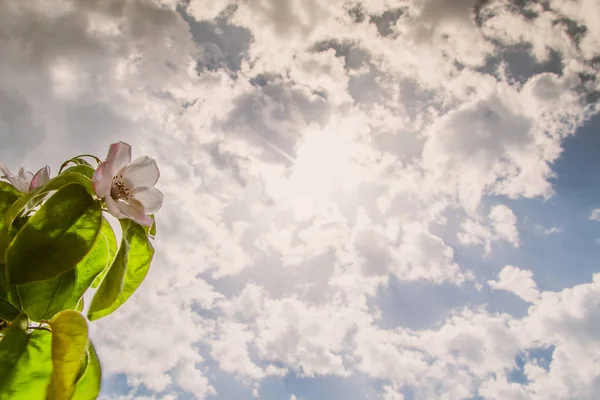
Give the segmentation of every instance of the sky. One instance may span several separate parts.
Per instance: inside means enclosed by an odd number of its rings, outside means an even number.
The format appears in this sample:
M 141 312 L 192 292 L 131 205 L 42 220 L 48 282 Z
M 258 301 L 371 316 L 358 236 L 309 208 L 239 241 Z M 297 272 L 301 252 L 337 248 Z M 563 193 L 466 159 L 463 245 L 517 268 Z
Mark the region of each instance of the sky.
M 600 390 L 600 29 L 600 3 L 596 0 L 237 0 L 0 0 L 0 159 L 14 170 L 22 166 L 34 172 L 47 163 L 55 173 L 62 161 L 83 152 L 105 157 L 109 144 L 120 140 L 132 144 L 134 157 L 147 155 L 156 159 L 162 174 L 157 187 L 165 193 L 165 202 L 157 217 L 156 255 L 149 274 L 137 293 L 117 312 L 91 324 L 91 336 L 104 368 L 101 399 L 256 399 L 281 400 L 360 399 L 593 399 Z

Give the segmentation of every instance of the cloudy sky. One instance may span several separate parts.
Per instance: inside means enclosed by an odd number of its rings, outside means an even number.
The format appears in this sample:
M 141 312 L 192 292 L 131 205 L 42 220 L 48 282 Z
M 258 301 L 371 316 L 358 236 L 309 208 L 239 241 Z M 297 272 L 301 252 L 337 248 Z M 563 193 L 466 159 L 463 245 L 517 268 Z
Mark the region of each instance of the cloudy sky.
M 132 145 L 134 154 L 156 158 L 166 201 L 158 216 L 157 256 L 148 277 L 136 295 L 116 313 L 93 324 L 92 336 L 103 364 L 103 399 L 265 399 L 269 400 L 362 399 L 593 399 L 600 390 L 600 274 L 600 220 L 600 3 L 596 0 L 211 0 L 0 0 L 0 159 L 14 169 L 22 166 L 35 171 L 48 162 L 54 172 L 63 160 L 80 153 L 94 153 L 104 158 L 109 144 L 122 139 Z

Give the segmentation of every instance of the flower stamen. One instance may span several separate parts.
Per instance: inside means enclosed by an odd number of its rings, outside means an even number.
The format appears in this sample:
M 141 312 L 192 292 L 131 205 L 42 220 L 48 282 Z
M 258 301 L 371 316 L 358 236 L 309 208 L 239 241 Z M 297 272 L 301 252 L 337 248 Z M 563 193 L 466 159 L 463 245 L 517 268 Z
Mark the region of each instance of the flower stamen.
M 131 192 L 125 183 L 122 174 L 117 174 L 119 175 L 114 176 L 112 180 L 111 193 L 111 197 L 118 199 L 128 200 L 131 196 Z

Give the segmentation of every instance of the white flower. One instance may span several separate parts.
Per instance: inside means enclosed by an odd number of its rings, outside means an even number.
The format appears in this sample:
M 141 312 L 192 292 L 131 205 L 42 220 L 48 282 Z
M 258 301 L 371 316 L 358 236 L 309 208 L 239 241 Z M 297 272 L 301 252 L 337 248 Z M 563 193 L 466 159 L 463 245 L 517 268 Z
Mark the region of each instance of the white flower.
M 1 177 L 6 179 L 18 190 L 25 193 L 29 192 L 47 183 L 50 179 L 49 174 L 50 176 L 49 166 L 46 166 L 37 171 L 35 175 L 30 172 L 20 168 L 17 175 L 13 175 L 3 163 L 0 163 L 0 169 L 5 174 Z
M 94 189 L 98 197 L 104 199 L 108 211 L 114 216 L 120 219 L 128 218 L 142 225 L 149 226 L 154 222 L 147 214 L 152 214 L 159 210 L 163 201 L 163 193 L 154 187 L 159 178 L 159 171 L 154 159 L 146 156 L 140 157 L 131 162 L 131 146 L 123 142 L 111 144 L 106 161 L 99 165 L 92 178 Z

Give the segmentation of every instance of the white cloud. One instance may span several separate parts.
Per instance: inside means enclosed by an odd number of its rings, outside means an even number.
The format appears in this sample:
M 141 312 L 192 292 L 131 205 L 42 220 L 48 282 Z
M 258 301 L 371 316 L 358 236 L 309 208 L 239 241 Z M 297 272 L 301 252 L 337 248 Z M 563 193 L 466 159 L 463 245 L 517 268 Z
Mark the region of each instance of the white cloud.
M 210 395 L 214 395 L 217 393 L 210 384 L 202 371 L 198 370 L 191 361 L 188 360 L 181 363 L 175 368 L 174 377 L 174 381 L 182 390 L 190 393 L 194 393 L 196 397 L 202 398 Z
M 600 221 L 600 209 L 593 209 L 589 218 L 591 220 L 596 221 Z
M 405 399 L 404 395 L 391 385 L 386 385 L 384 386 L 383 399 L 386 400 L 403 400 Z
M 596 1 L 590 0 L 586 0 L 575 2 L 564 2 L 557 0 L 553 0 L 551 3 L 553 7 L 561 12 L 580 27 L 585 27 L 585 32 L 582 36 L 578 45 L 586 59 L 591 59 L 599 54 L 598 49 L 600 45 L 600 30 L 597 25 L 593 23 L 593 15 L 597 15 L 600 11 L 600 7 Z
M 416 331 L 389 316 L 393 313 L 427 313 L 391 299 L 391 311 L 382 306 L 382 293 L 394 282 L 467 292 L 487 274 L 463 254 L 464 245 L 482 245 L 488 261 L 499 242 L 526 247 L 517 228 L 528 212 L 497 203 L 553 196 L 552 164 L 561 154 L 563 140 L 599 107 L 585 102 L 600 80 L 581 82 L 581 76 L 593 76 L 599 29 L 589 20 L 598 6 L 592 1 L 517 4 L 510 1 L 369 1 L 361 6 L 343 1 L 287 1 L 215 2 L 181 1 L 3 2 L 0 17 L 0 138 L 4 143 L 0 158 L 10 165 L 24 163 L 31 170 L 42 160 L 56 163 L 76 153 L 104 153 L 111 140 L 131 141 L 137 154 L 149 154 L 158 160 L 166 202 L 158 217 L 157 258 L 140 292 L 115 314 L 90 325 L 107 378 L 124 373 L 132 392 L 108 396 L 133 398 L 140 388 L 153 393 L 148 398 L 175 398 L 184 391 L 198 398 L 219 397 L 220 373 L 237 380 L 258 398 L 262 382 L 292 373 L 301 377 L 334 376 L 357 381 L 371 376 L 382 398 L 402 400 L 404 388 L 419 398 L 461 399 L 477 394 L 490 398 L 592 398 L 597 386 L 597 303 L 599 280 L 554 292 L 539 290 L 530 271 L 507 265 L 489 285 L 492 289 L 510 291 L 532 304 L 524 318 L 491 312 L 467 299 L 431 326 Z M 510 380 L 517 356 L 523 356 L 525 383 Z M 565 16 L 588 28 L 575 43 Z M 548 368 L 531 353 L 541 347 L 553 352 Z M 307 398 L 299 389 L 295 392 L 289 399 Z M 563 57 L 557 66 L 551 65 L 555 53 Z M 511 50 L 523 59 L 512 61 Z
M 518 267 L 507 265 L 500 271 L 497 281 L 490 280 L 487 282 L 490 287 L 497 290 L 505 290 L 513 293 L 528 302 L 534 302 L 538 299 L 540 294 L 537 285 L 533 279 L 533 275 L 531 271 L 519 269 Z
M 492 250 L 492 242 L 502 240 L 511 244 L 515 247 L 519 247 L 520 240 L 518 230 L 516 226 L 517 222 L 517 218 L 513 211 L 508 207 L 504 205 L 496 205 L 491 208 L 488 218 L 488 225 L 484 225 L 481 221 L 471 218 L 464 220 L 461 226 L 462 230 L 458 233 L 458 237 L 461 243 L 468 245 L 483 245 L 486 255 L 490 254 Z
M 507 241 L 517 248 L 519 245 L 519 234 L 516 226 L 517 218 L 511 209 L 504 205 L 497 205 L 492 208 L 489 215 L 494 230 L 499 238 Z
M 559 227 L 550 227 L 548 228 L 541 225 L 536 225 L 536 229 L 546 236 L 552 235 L 563 232 L 563 229 Z
M 439 398 L 457 399 L 474 396 L 474 386 L 486 398 L 498 398 L 507 395 L 525 399 L 568 398 L 592 399 L 597 388 L 598 373 L 593 368 L 597 362 L 598 344 L 594 337 L 598 316 L 595 305 L 599 292 L 600 275 L 595 275 L 593 282 L 566 289 L 560 292 L 542 292 L 538 300 L 528 311 L 528 315 L 519 320 L 506 314 L 490 314 L 483 309 L 467 310 L 447 319 L 438 329 L 421 331 L 399 329 L 392 332 L 379 329 L 363 329 L 357 333 L 355 353 L 360 361 L 357 367 L 372 376 L 393 382 L 396 388 L 387 387 L 386 392 L 396 392 L 407 383 L 417 398 Z M 541 365 L 535 356 L 527 355 L 523 372 L 528 381 L 524 382 L 509 381 L 509 372 L 517 367 L 514 357 L 539 348 L 550 349 L 548 367 Z

